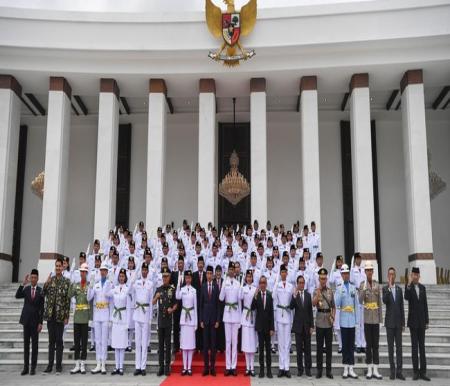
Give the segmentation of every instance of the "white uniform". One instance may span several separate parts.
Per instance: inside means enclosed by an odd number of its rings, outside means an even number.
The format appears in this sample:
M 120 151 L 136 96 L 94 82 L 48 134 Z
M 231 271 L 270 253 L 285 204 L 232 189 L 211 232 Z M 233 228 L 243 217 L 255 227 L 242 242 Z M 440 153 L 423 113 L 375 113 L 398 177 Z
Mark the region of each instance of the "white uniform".
M 290 359 L 291 330 L 292 322 L 292 318 L 290 304 L 293 292 L 293 286 L 289 281 L 284 282 L 280 280 L 275 287 L 273 295 L 275 314 L 275 319 L 277 327 L 277 331 L 279 352 L 279 370 L 289 371 Z
M 226 345 L 226 370 L 235 370 L 237 363 L 237 341 L 241 318 L 241 308 L 239 298 L 240 286 L 237 280 L 228 278 L 226 278 L 221 289 L 219 300 L 225 303 L 223 314 L 223 319 L 225 331 Z
M 101 280 L 88 289 L 88 300 L 93 302 L 93 318 L 95 329 L 96 360 L 103 363 L 106 361 L 107 355 L 108 338 L 110 314 L 109 305 L 112 288 L 112 284 L 108 279 L 102 284 Z
M 111 344 L 115 351 L 115 355 L 116 369 L 123 369 L 124 365 L 124 361 L 125 349 L 128 345 L 128 312 L 130 299 L 129 294 L 129 287 L 125 284 L 119 284 L 113 289 L 112 294 L 113 311 L 112 314 L 112 331 Z
M 357 312 L 358 316 L 355 331 L 355 343 L 357 348 L 365 348 L 366 344 L 364 328 L 364 305 L 359 302 L 359 299 L 357 295 Z M 360 266 L 354 265 L 350 273 L 350 281 L 358 290 L 361 283 L 366 281 L 366 275 L 364 269 Z
M 254 370 L 254 356 L 256 351 L 257 341 L 255 327 L 255 313 L 251 309 L 252 304 L 256 290 L 255 286 L 245 284 L 240 291 L 240 299 L 242 302 L 243 307 L 241 320 L 242 332 L 241 350 L 245 353 L 246 361 L 246 370 Z
M 145 370 L 147 361 L 147 350 L 149 338 L 151 332 L 152 304 L 152 300 L 154 291 L 153 282 L 148 277 L 145 279 L 139 279 L 131 286 L 131 290 L 134 296 L 135 302 L 135 309 L 133 313 L 133 318 L 135 325 L 135 341 L 136 345 L 135 366 L 137 370 Z

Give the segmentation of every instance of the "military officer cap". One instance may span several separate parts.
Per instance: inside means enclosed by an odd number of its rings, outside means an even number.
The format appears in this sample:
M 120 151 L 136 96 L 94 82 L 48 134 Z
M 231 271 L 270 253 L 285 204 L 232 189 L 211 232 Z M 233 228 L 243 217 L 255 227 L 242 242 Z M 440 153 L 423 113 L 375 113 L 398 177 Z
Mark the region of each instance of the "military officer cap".
M 280 272 L 286 271 L 287 273 L 287 268 L 283 263 L 280 267 Z
M 234 262 L 230 261 L 228 266 L 229 270 L 230 268 L 234 269 L 235 267 Z
M 95 254 L 95 261 L 101 261 L 101 256 L 97 254 L 96 256 Z
M 319 268 L 318 275 L 321 276 L 327 276 L 328 274 L 328 272 L 326 268 L 321 268 L 320 270 Z
M 37 275 L 38 277 L 39 273 L 37 269 L 32 269 L 31 271 L 31 275 Z
M 145 250 L 145 255 L 151 255 L 151 249 L 148 247 L 146 247 Z
M 149 265 L 145 262 L 143 262 L 141 268 L 142 269 L 147 269 L 148 270 L 149 269 Z
M 337 257 L 336 255 L 336 261 L 340 261 L 338 260 L 342 261 L 343 259 L 342 255 L 338 255 Z
M 184 261 L 184 257 L 181 255 L 178 256 L 178 261 Z M 165 258 L 166 260 L 168 259 L 166 258 Z
M 79 257 L 87 258 L 86 257 L 86 256 L 85 252 L 80 252 Z
M 144 222 L 142 221 L 140 221 L 139 224 L 139 226 L 144 226 Z
M 282 256 L 289 256 L 289 255 L 287 251 L 284 251 Z
M 276 246 L 273 246 L 273 250 L 278 250 L 279 249 L 278 246 L 274 245 Z
M 355 252 L 354 256 L 355 260 L 357 258 L 361 258 L 361 256 L 360 252 Z
M 100 245 L 100 241 L 97 239 L 94 240 L 94 245 Z
M 213 272 L 214 270 L 212 266 L 210 265 L 208 265 L 206 269 L 206 272 Z
M 216 273 L 218 271 L 222 272 L 222 268 L 221 265 L 216 265 L 215 269 Z
M 252 251 L 250 256 L 252 257 L 256 257 L 256 252 Z
M 303 252 L 309 252 L 309 248 L 303 248 Z
M 413 267 L 412 269 L 412 273 L 415 273 L 420 274 L 420 270 L 419 267 Z
M 290 248 L 290 250 L 296 250 L 296 248 L 294 244 L 292 244 Z
M 347 264 L 343 264 L 341 268 L 341 273 L 348 273 L 350 272 L 349 268 Z
M 165 267 L 161 268 L 162 277 L 163 276 L 170 276 L 170 271 L 168 267 Z
M 135 242 L 136 241 L 132 240 L 129 242 L 129 246 L 135 246 Z
M 323 254 L 321 252 L 317 252 L 316 257 L 316 259 L 320 257 L 321 258 L 323 258 Z
M 249 269 L 246 270 L 246 275 L 253 275 L 253 270 Z
M 133 255 L 131 255 L 128 257 L 128 261 L 134 261 L 134 259 L 135 259 Z
M 167 264 L 168 260 L 167 257 L 163 257 L 161 260 L 161 262 L 166 262 Z
M 204 260 L 203 256 L 199 256 L 198 258 L 198 262 L 201 262 L 199 261 L 204 262 Z

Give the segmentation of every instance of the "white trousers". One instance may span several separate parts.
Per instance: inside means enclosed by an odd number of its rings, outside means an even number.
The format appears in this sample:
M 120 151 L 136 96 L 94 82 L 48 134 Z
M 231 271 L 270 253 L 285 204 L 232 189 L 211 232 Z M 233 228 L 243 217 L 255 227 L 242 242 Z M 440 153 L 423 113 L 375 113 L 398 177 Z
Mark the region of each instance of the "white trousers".
M 124 363 L 125 349 L 115 349 L 115 355 L 116 369 L 122 369 L 122 371 L 124 367 Z
M 291 333 L 291 325 L 287 324 L 277 323 L 278 342 L 279 360 L 279 369 L 288 371 L 290 363 L 290 355 Z
M 237 365 L 237 354 L 238 332 L 240 324 L 238 323 L 232 323 L 224 322 L 226 346 L 225 352 L 226 356 L 226 370 L 235 370 Z
M 135 344 L 136 348 L 135 355 L 135 365 L 136 369 L 141 370 L 145 370 L 147 361 L 147 350 L 150 332 L 149 327 L 149 323 L 145 322 L 139 322 L 135 321 Z
M 109 331 L 109 321 L 104 321 L 102 322 L 95 322 L 95 326 L 96 360 L 99 361 L 106 361 L 107 357 L 107 351 Z
M 252 353 L 245 352 L 246 365 L 246 369 L 249 370 L 254 370 L 254 361 L 255 353 L 252 352 Z
M 192 370 L 192 363 L 193 355 L 195 350 L 182 350 L 183 362 L 183 370 Z

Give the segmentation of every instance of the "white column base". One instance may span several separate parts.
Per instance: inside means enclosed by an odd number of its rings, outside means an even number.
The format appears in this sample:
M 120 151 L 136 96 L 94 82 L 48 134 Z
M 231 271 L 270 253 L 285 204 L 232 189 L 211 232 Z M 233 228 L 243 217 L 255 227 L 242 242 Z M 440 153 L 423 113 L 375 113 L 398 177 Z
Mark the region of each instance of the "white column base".
M 420 270 L 420 282 L 423 284 L 437 284 L 436 273 L 436 265 L 434 259 L 422 259 L 420 260 L 414 260 L 410 262 L 410 272 L 413 267 L 418 267 Z
M 54 271 L 55 261 L 56 260 L 50 259 L 40 259 L 38 263 L 37 270 L 38 268 L 39 274 L 39 281 L 40 283 L 44 283 L 47 279 L 49 274 Z
M 0 284 L 7 283 L 11 283 L 12 279 L 12 263 L 9 261 L 4 260 L 0 260 Z

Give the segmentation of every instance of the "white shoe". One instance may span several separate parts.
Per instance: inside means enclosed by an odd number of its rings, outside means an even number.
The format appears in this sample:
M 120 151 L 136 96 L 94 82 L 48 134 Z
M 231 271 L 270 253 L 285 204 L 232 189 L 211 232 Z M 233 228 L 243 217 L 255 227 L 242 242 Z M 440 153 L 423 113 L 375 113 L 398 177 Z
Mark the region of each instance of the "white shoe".
M 344 365 L 344 371 L 342 376 L 344 379 L 348 378 L 348 365 Z
M 85 361 L 81 361 L 80 364 L 80 373 L 82 374 L 86 374 Z
M 373 365 L 373 375 L 376 379 L 380 380 L 384 378 L 382 376 L 379 372 L 378 369 L 378 365 Z
M 366 375 L 366 379 L 372 379 L 372 370 L 373 366 L 372 364 L 368 364 L 367 374 Z
M 98 360 L 96 367 L 93 369 L 91 369 L 91 373 L 93 374 L 97 374 L 101 372 L 101 364 Z
M 70 374 L 76 374 L 80 372 L 80 361 L 78 360 L 75 361 L 75 366 L 70 372 Z
M 353 366 L 349 366 L 349 376 L 354 379 L 357 379 L 358 377 L 358 376 L 354 371 Z
M 104 361 L 102 361 L 101 366 L 101 373 L 104 375 L 106 375 L 106 365 Z

